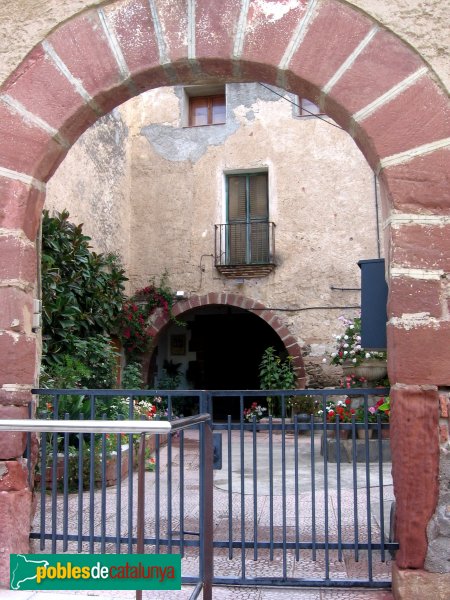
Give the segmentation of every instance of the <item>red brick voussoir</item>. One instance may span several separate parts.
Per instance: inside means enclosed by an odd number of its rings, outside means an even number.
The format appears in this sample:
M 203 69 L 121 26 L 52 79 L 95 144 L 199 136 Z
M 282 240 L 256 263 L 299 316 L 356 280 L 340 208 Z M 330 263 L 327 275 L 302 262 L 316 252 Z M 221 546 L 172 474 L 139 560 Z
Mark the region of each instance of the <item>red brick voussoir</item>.
M 438 428 L 439 412 L 439 395 L 436 387 L 397 384 L 391 388 L 391 435 L 392 469 L 396 502 L 395 526 L 397 539 L 401 541 L 396 556 L 396 565 L 403 569 L 423 569 L 427 548 L 426 527 L 435 510 L 438 496 L 439 450 Z

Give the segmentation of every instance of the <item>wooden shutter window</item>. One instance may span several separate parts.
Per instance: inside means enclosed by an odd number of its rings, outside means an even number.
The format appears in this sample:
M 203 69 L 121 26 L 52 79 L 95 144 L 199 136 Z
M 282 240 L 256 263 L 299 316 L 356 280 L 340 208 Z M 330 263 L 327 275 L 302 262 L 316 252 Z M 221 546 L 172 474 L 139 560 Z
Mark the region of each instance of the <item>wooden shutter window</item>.
M 263 264 L 269 262 L 269 234 L 268 211 L 268 178 L 267 173 L 259 173 L 255 174 L 235 175 L 227 176 L 228 192 L 228 223 L 227 227 L 228 251 L 228 264 L 236 265 L 249 264 Z
M 216 124 L 221 124 L 226 122 L 226 108 L 225 95 L 190 97 L 189 100 L 189 127 L 202 126 Z

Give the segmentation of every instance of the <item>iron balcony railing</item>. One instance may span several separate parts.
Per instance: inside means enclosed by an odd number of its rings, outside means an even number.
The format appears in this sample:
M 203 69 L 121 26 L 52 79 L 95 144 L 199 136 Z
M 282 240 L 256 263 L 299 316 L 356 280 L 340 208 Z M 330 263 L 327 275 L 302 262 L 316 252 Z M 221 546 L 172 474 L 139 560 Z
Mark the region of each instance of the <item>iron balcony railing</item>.
M 267 265 L 274 264 L 275 248 L 275 225 L 273 222 L 261 221 L 247 221 L 215 225 L 215 266 Z

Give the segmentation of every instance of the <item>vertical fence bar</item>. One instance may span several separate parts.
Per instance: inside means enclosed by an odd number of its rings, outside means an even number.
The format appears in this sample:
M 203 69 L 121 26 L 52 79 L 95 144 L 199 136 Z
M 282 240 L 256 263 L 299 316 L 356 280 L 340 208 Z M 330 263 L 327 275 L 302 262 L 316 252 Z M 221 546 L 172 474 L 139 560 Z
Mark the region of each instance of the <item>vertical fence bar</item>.
M 298 416 L 299 415 L 295 414 L 294 421 L 294 485 L 295 491 L 294 489 L 295 498 L 294 496 L 295 504 L 295 541 L 296 545 L 295 550 L 295 560 L 299 561 L 300 556 L 299 553 L 300 533 L 299 520 L 300 515 L 299 514 L 300 510 L 299 505 L 299 476 L 298 472 L 299 466 L 299 459 L 298 438 L 299 434 L 298 425 Z
M 168 540 L 167 553 L 172 553 L 172 482 L 172 436 L 169 432 L 167 443 L 167 532 Z M 169 394 L 168 399 L 168 418 L 170 422 L 173 418 L 173 410 L 171 397 Z
M 312 508 L 311 515 L 312 521 L 311 525 L 312 541 L 312 560 L 315 561 L 317 557 L 316 552 L 317 537 L 316 534 L 316 515 L 315 506 L 316 502 L 315 485 L 316 478 L 315 471 L 315 450 L 314 427 L 312 427 L 310 434 L 310 441 L 311 471 L 311 498 Z M 324 437 L 327 431 L 323 430 Z M 312 415 L 312 422 L 314 418 Z
M 158 554 L 160 553 L 160 437 L 158 433 L 155 442 L 155 456 L 156 460 L 155 479 L 155 553 Z
M 287 579 L 287 516 L 286 512 L 287 508 L 286 485 L 286 402 L 285 395 L 281 396 L 282 410 L 281 412 L 282 416 L 282 426 L 281 437 L 282 451 L 281 453 L 282 463 L 282 535 L 283 563 L 282 569 L 283 575 L 283 579 Z
M 66 552 L 68 547 L 68 502 L 69 498 L 68 491 L 69 460 L 69 435 L 66 431 L 64 434 L 64 463 L 63 486 L 63 552 Z M 65 420 L 68 420 L 69 414 L 65 412 Z
M 372 538 L 371 515 L 371 502 L 370 479 L 370 464 L 369 447 L 367 431 L 366 428 L 365 445 L 365 460 L 366 482 L 366 488 L 367 528 L 368 568 L 368 577 L 369 581 L 373 581 L 372 549 Z M 364 394 L 364 413 L 367 415 L 368 403 L 368 397 L 366 391 Z M 367 421 L 367 417 L 366 415 L 366 423 Z
M 246 562 L 245 560 L 246 556 L 245 539 L 246 541 L 245 524 L 245 465 L 244 442 L 244 425 L 243 420 L 244 402 L 243 395 L 240 393 L 240 466 L 241 508 L 241 578 L 245 580 L 246 574 Z
M 41 433 L 41 464 L 40 471 L 41 469 L 40 512 L 40 550 L 45 549 L 46 513 L 46 497 L 47 475 L 47 433 Z
M 270 560 L 273 561 L 274 557 L 274 509 L 273 486 L 273 477 L 274 473 L 273 464 L 273 419 L 272 415 L 269 415 L 269 522 L 270 544 Z
M 357 460 L 356 431 L 356 426 L 355 417 L 353 414 L 352 419 L 352 470 L 353 492 L 353 505 L 354 527 L 354 555 L 355 561 L 359 561 L 359 534 L 358 511 L 358 499 Z
M 122 462 L 122 434 L 119 433 L 117 437 L 117 443 L 116 448 L 117 456 L 116 475 L 117 479 L 116 494 L 116 553 L 121 554 L 121 521 L 122 477 L 122 470 L 121 466 Z M 134 458 L 133 453 L 133 445 L 128 444 L 128 477 L 133 477 L 133 462 Z M 123 420 L 123 415 L 119 416 L 119 420 Z
M 31 490 L 32 486 L 32 475 L 31 444 L 32 436 L 31 432 L 26 432 L 26 448 L 27 470 L 27 476 L 28 486 Z M 32 411 L 33 404 L 32 402 L 28 404 L 28 417 L 30 420 L 33 416 Z M 37 434 L 32 434 L 35 435 Z
M 385 563 L 385 537 L 384 514 L 384 487 L 383 462 L 384 464 L 383 455 L 383 441 L 380 434 L 378 441 L 378 463 L 379 485 L 380 516 L 380 546 L 381 544 L 380 553 L 381 561 Z M 380 415 L 377 415 L 377 419 L 380 423 Z M 378 425 L 378 430 L 381 431 L 380 427 Z
M 128 553 L 132 553 L 133 545 L 133 478 L 132 476 L 128 478 L 128 488 L 127 490 L 128 494 L 127 498 L 128 502 L 128 524 L 127 522 L 128 530 Z M 134 417 L 134 397 L 132 394 L 129 398 L 129 404 L 128 417 L 131 421 Z M 129 448 L 132 449 L 133 447 L 133 434 L 129 434 Z
M 91 432 L 90 437 L 89 464 L 90 468 L 89 479 L 89 553 L 94 554 L 94 511 L 95 507 L 94 498 L 95 476 L 95 434 Z M 90 418 L 95 420 L 95 396 L 90 394 Z
M 146 440 L 145 433 L 141 433 L 139 441 L 138 460 L 138 475 L 137 508 L 137 539 L 136 550 L 138 554 L 144 554 L 144 540 L 145 518 L 145 438 Z M 136 590 L 136 600 L 142 600 L 142 590 Z
M 256 561 L 258 558 L 258 517 L 257 513 L 258 505 L 258 486 L 257 479 L 258 475 L 257 470 L 257 449 L 256 426 L 256 418 L 254 415 L 253 420 L 253 427 L 252 431 L 253 441 L 252 439 L 253 445 L 253 512 L 254 534 L 254 560 Z
M 227 445 L 228 467 L 228 537 L 229 541 L 228 550 L 228 556 L 230 560 L 233 558 L 233 491 L 232 468 L 232 438 L 231 415 L 228 415 L 227 422 Z
M 328 493 L 328 445 L 327 441 L 326 396 L 324 396 L 323 401 L 324 429 L 323 451 L 324 469 L 324 536 L 325 547 L 324 549 L 325 567 L 325 579 L 329 580 L 330 569 L 329 560 L 329 509 L 328 504 L 329 500 Z
M 202 499 L 202 518 L 201 529 L 203 533 L 200 538 L 201 550 L 201 561 L 203 565 L 202 582 L 203 580 L 203 600 L 212 600 L 212 588 L 214 559 L 213 534 L 213 438 L 210 423 L 206 422 L 201 424 L 202 440 L 201 451 L 202 453 L 200 474 L 201 482 L 200 486 Z
M 83 522 L 83 517 L 84 513 L 83 508 L 84 475 L 84 435 L 81 431 L 79 434 L 78 459 L 78 539 L 77 550 L 80 554 L 82 550 Z M 84 419 L 84 415 L 80 414 L 78 419 L 83 420 Z
M 57 523 L 57 484 L 58 462 L 58 435 L 56 432 L 52 434 L 52 476 L 51 495 L 52 499 L 51 503 L 52 507 L 52 542 L 51 546 L 52 550 L 52 554 L 56 554 L 56 545 Z M 57 395 L 54 400 L 53 413 L 54 419 L 58 419 L 58 411 L 59 395 Z
M 180 436 L 179 441 L 179 467 L 180 489 L 180 553 L 181 557 L 184 557 L 184 494 L 184 429 L 179 432 Z
M 106 530 L 106 485 L 107 463 L 107 454 L 106 443 L 108 434 L 103 433 L 101 440 L 101 524 L 100 528 L 101 546 L 101 554 L 105 553 L 106 544 L 105 540 Z M 102 415 L 102 420 L 106 420 L 106 415 Z
M 336 476 L 337 498 L 337 526 L 338 548 L 338 561 L 342 562 L 342 512 L 341 489 L 341 431 L 345 431 L 340 429 L 340 419 L 337 415 L 336 420 Z

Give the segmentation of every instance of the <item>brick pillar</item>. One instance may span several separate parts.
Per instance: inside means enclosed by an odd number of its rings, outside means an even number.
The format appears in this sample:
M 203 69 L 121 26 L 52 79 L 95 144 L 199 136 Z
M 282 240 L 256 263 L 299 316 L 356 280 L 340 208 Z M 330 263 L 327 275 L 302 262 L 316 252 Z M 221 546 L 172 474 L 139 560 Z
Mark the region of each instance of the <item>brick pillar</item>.
M 0 233 L 0 339 L 0 419 L 28 419 L 32 400 L 31 389 L 34 384 L 39 347 L 36 343 L 36 335 L 32 330 L 33 308 L 37 260 L 34 239 L 39 221 L 41 205 L 39 201 L 43 196 L 17 182 L 7 182 L 0 180 L 0 206 L 4 211 L 0 215 L 0 223 L 3 227 Z M 13 432 L 0 434 L 0 588 L 9 588 L 9 554 L 14 553 L 25 553 L 29 551 L 30 522 L 32 511 L 32 492 L 28 484 L 26 461 L 23 457 L 26 443 L 26 434 Z M 26 224 L 22 229 L 15 228 L 19 225 Z
M 29 553 L 29 539 L 32 511 L 32 492 L 28 484 L 28 473 L 26 460 L 23 456 L 26 444 L 26 433 L 2 433 L 0 439 L 0 584 L 0 588 L 9 588 L 9 554 L 14 553 Z M 31 393 L 15 391 L 7 392 L 3 388 L 0 392 L 0 418 L 28 419 Z

